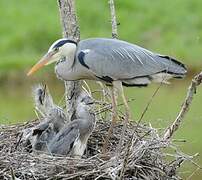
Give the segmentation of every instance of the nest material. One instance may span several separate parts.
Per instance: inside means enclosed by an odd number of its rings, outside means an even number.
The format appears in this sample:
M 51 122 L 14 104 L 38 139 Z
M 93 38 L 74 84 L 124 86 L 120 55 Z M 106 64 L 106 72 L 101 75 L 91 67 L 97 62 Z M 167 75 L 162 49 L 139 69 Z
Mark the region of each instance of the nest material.
M 117 179 L 118 176 L 124 179 L 179 179 L 176 174 L 176 171 L 185 158 L 179 155 L 171 161 L 166 160 L 167 154 L 163 153 L 163 149 L 170 146 L 169 144 L 162 141 L 158 134 L 157 130 L 151 127 L 145 126 L 137 126 L 134 124 L 130 124 L 123 135 L 121 124 L 115 126 L 113 130 L 113 134 L 109 141 L 109 144 L 106 155 L 102 153 L 103 142 L 107 135 L 107 132 L 110 125 L 109 122 L 100 120 L 97 123 L 96 127 L 89 140 L 86 152 L 82 159 L 75 159 L 67 157 L 58 156 L 54 156 L 43 154 L 28 153 L 18 142 L 17 137 L 19 137 L 21 131 L 26 128 L 34 126 L 38 122 L 36 121 L 30 122 L 22 125 L 8 126 L 0 126 L 0 179 L 9 179 L 13 178 L 26 179 Z M 132 139 L 132 135 L 135 128 L 136 131 Z M 119 142 L 122 136 L 122 143 Z M 131 142 L 130 146 L 127 142 Z

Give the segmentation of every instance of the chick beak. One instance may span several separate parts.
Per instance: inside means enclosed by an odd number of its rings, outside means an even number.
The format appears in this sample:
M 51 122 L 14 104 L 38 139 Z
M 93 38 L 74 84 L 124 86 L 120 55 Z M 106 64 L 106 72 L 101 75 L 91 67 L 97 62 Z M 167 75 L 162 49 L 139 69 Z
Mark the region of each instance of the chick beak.
M 54 52 L 50 52 L 48 53 L 41 58 L 29 71 L 27 74 L 27 76 L 30 76 L 31 75 L 38 70 L 43 67 L 43 66 L 48 64 L 52 57 L 55 53 Z

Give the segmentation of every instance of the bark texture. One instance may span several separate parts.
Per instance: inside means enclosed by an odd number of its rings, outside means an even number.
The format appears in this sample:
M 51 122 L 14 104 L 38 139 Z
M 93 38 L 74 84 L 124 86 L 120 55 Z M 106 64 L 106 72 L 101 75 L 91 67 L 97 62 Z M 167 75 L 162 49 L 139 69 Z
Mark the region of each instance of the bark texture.
M 59 8 L 61 23 L 63 31 L 63 37 L 73 40 L 77 42 L 80 40 L 80 33 L 76 15 L 75 0 L 58 0 L 58 4 Z M 79 95 L 81 92 L 81 81 L 66 81 L 64 82 L 65 86 L 65 95 L 67 114 L 70 120 L 72 120 L 75 113 L 76 100 Z
M 116 38 L 117 40 L 118 36 L 117 23 L 116 17 L 116 14 L 115 9 L 114 0 L 109 0 L 109 2 L 111 17 L 112 31 L 112 38 Z
M 186 114 L 189 110 L 191 104 L 194 96 L 195 93 L 196 95 L 197 86 L 199 86 L 202 82 L 202 72 L 201 72 L 193 78 L 187 92 L 187 95 L 184 101 L 181 109 L 175 120 L 172 124 L 172 125 L 168 127 L 164 134 L 164 139 L 167 140 L 171 139 L 171 138 L 176 131 L 177 131 L 181 124 Z

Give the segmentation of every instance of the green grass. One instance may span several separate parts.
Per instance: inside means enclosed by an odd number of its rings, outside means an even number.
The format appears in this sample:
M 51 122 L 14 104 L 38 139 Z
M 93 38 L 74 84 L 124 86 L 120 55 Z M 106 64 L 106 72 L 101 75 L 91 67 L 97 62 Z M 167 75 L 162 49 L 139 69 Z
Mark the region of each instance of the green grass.
M 202 27 L 202 1 L 198 0 L 185 0 L 167 1 L 157 0 L 153 2 L 149 0 L 134 1 L 130 0 L 116 0 L 117 18 L 121 25 L 119 27 L 119 36 L 120 38 L 140 45 L 157 52 L 165 54 L 169 54 L 183 60 L 188 66 L 199 67 L 202 63 L 200 54 L 202 43 L 201 37 L 202 33 L 201 29 Z M 0 0 L 0 14 L 1 18 L 0 29 L 1 38 L 0 55 L 0 72 L 4 69 L 24 69 L 31 66 L 48 48 L 53 41 L 61 37 L 61 28 L 59 18 L 58 8 L 55 0 L 49 1 L 33 0 L 10 1 Z M 81 38 L 96 37 L 111 37 L 110 15 L 107 0 L 76 0 L 78 16 L 81 30 Z

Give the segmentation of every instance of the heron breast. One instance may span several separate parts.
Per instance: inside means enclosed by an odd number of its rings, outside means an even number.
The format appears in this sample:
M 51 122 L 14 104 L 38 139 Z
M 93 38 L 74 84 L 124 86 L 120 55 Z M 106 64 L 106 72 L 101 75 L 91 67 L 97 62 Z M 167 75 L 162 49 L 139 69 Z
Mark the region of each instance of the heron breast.
M 86 143 L 81 141 L 80 137 L 79 139 L 78 137 L 77 141 L 75 141 L 72 154 L 75 158 L 75 156 L 80 156 L 81 157 L 83 155 L 86 148 Z
M 86 79 L 93 80 L 97 79 L 95 75 L 88 69 L 83 67 L 79 64 L 76 63 L 73 67 L 70 67 L 66 66 L 65 61 L 64 63 L 60 63 L 56 64 L 55 68 L 55 72 L 58 78 L 62 80 L 72 81 Z

